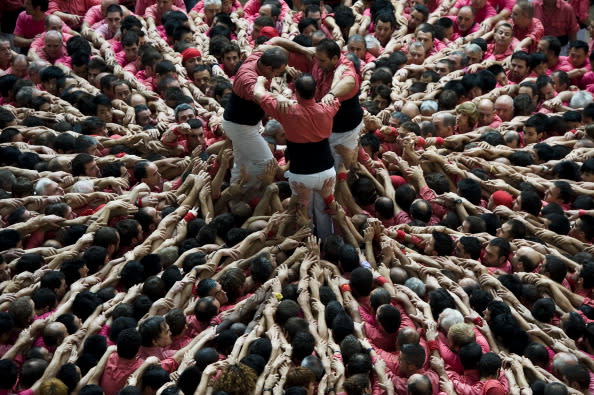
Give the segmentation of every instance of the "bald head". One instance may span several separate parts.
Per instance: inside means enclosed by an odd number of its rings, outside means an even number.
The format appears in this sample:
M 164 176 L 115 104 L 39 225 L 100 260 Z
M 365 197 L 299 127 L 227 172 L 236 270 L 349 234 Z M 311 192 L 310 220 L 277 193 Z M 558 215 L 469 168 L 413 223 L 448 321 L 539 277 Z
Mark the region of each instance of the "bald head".
M 420 114 L 420 113 L 419 109 L 415 103 L 412 102 L 408 102 L 403 105 L 401 112 L 408 116 L 411 119 Z
M 414 329 L 410 327 L 402 327 L 398 332 L 397 338 L 397 342 L 396 347 L 399 348 L 405 344 L 418 344 L 420 340 L 419 333 Z
M 565 367 L 574 365 L 578 364 L 578 359 L 574 354 L 563 352 L 556 354 L 553 359 L 553 370 L 558 373 L 562 371 Z
M 513 117 L 514 110 L 513 107 L 513 98 L 508 95 L 503 95 L 497 98 L 495 102 L 494 109 L 496 114 L 505 122 L 510 121 Z
M 408 276 L 406 272 L 403 268 L 397 267 L 392 267 L 390 270 L 390 277 L 393 283 L 396 284 L 403 284 L 407 280 Z
M 19 54 L 14 57 L 12 67 L 12 74 L 20 78 L 23 78 L 27 76 L 28 68 L 28 61 L 26 56 L 22 54 Z
M 426 395 L 432 395 L 432 385 L 430 381 L 427 376 L 420 374 L 414 374 L 409 377 L 407 384 L 407 393 L 411 394 Z
M 67 330 L 64 324 L 59 322 L 53 322 L 46 325 L 44 329 L 43 335 L 44 343 L 49 347 L 55 347 L 59 346 L 67 335 Z
M 62 20 L 58 17 L 54 15 L 50 15 L 46 17 L 45 22 L 45 27 L 46 31 L 61 31 L 62 29 Z
M 63 48 L 62 35 L 60 32 L 51 30 L 45 34 L 45 41 L 44 50 L 49 59 L 53 61 L 59 58 L 63 55 Z

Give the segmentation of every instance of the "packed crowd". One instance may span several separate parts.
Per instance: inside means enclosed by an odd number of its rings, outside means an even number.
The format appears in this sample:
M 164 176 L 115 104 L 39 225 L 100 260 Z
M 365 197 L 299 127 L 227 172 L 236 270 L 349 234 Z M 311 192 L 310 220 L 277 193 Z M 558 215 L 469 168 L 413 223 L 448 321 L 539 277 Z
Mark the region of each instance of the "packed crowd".
M 0 100 L 0 394 L 63 395 L 432 394 L 594 394 L 594 54 L 587 0 L 360 0 L 353 4 L 348 0 L 134 0 L 4 0 L 0 6 Z

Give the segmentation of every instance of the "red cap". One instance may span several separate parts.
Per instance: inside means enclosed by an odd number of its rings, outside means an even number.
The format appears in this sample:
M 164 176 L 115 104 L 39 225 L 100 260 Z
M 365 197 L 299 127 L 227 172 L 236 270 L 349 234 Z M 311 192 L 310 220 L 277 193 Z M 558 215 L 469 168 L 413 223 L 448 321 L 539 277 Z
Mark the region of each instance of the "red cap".
M 267 27 L 263 27 L 260 31 L 260 36 L 264 36 L 270 38 L 268 39 L 279 36 L 279 34 L 275 28 L 270 26 L 265 26 Z
M 407 182 L 403 177 L 395 175 L 391 175 L 390 178 L 393 186 L 396 188 L 402 185 L 407 183 Z
M 197 57 L 201 57 L 201 53 L 198 49 L 194 48 L 188 48 L 181 52 L 182 58 L 184 62 L 190 59 Z
M 493 201 L 496 207 L 501 205 L 506 206 L 511 209 L 513 206 L 513 199 L 512 195 L 505 191 L 497 191 L 492 194 Z

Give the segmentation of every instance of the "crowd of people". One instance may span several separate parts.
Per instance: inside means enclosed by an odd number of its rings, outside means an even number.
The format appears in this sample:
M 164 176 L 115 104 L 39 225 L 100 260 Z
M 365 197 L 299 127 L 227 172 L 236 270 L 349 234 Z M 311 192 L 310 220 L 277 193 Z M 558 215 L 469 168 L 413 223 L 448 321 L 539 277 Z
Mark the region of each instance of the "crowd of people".
M 594 44 L 587 0 L 357 0 L 247 0 L 1 0 L 0 6 L 0 172 L 0 395 L 105 395 L 390 394 L 533 395 L 594 394 Z

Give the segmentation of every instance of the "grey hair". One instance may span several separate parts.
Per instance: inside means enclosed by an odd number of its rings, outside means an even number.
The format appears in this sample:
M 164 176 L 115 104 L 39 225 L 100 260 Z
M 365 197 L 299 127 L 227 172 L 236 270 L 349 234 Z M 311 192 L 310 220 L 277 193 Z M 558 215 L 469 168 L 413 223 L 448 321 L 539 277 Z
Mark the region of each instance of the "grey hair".
M 364 45 L 366 45 L 366 41 L 364 36 L 357 34 L 354 35 L 350 36 L 348 40 L 348 43 L 355 42 L 363 42 Z
M 440 324 L 443 330 L 447 333 L 452 326 L 456 324 L 464 322 L 464 318 L 461 312 L 455 309 L 450 308 L 446 308 L 440 315 L 441 317 Z
M 278 131 L 282 130 L 282 126 L 278 121 L 274 119 L 270 119 L 266 124 L 262 133 L 264 137 L 265 136 L 269 136 L 274 137 Z
M 575 93 L 574 94 L 570 101 L 570 107 L 574 109 L 580 108 L 584 108 L 589 104 L 593 102 L 592 94 L 591 93 L 587 91 L 582 90 Z
M 367 35 L 366 37 L 365 35 L 365 40 L 366 48 L 370 49 L 374 48 L 378 48 L 378 50 L 381 46 L 379 40 L 373 36 L 369 35 Z
M 438 104 L 436 101 L 432 100 L 425 100 L 421 103 L 420 107 L 420 111 L 429 111 L 432 113 L 434 113 L 438 111 Z
M 72 189 L 71 189 L 73 193 L 92 193 L 94 190 L 94 184 L 92 180 L 80 180 L 82 181 L 77 181 L 72 187 Z
M 36 195 L 43 195 L 44 193 L 45 188 L 49 185 L 54 182 L 48 178 L 40 178 L 35 185 L 34 190 L 34 191 Z
M 425 49 L 424 44 L 419 41 L 415 41 L 409 45 L 409 50 L 413 48 L 423 48 L 424 51 Z
M 28 107 L 32 100 L 33 100 L 33 96 L 36 90 L 37 89 L 31 86 L 25 86 L 21 88 L 20 88 L 18 92 L 15 97 L 15 101 L 17 106 L 20 107 Z
M 483 51 L 480 46 L 474 43 L 468 43 L 464 48 L 465 52 L 475 53 L 478 54 L 482 55 L 483 53 Z
M 222 1 L 220 0 L 204 0 L 204 7 L 211 5 L 213 5 L 222 6 Z
M 410 277 L 404 282 L 404 286 L 405 286 L 410 289 L 421 298 L 425 298 L 424 297 L 426 293 L 426 288 L 424 282 L 418 278 L 414 277 Z

